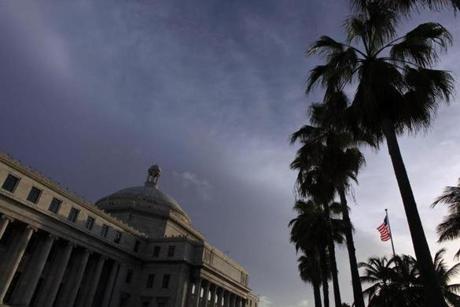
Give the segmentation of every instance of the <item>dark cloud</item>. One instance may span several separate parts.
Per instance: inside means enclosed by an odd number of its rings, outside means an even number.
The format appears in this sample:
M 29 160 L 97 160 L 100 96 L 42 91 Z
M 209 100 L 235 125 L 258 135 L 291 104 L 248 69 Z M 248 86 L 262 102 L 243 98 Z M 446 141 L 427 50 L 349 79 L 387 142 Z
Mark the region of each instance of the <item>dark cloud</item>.
M 324 33 L 344 37 L 339 28 L 346 15 L 346 1 L 262 0 L 209 1 L 91 0 L 42 1 L 1 1 L 0 6 L 0 136 L 2 149 L 93 201 L 122 187 L 140 184 L 144 181 L 146 167 L 155 162 L 164 168 L 160 187 L 179 200 L 197 227 L 218 247 L 239 261 L 250 271 L 252 288 L 273 302 L 273 306 L 304 306 L 312 291 L 298 279 L 294 251 L 288 240 L 287 223 L 294 215 L 291 209 L 294 175 L 287 169 L 295 148 L 288 146 L 288 135 L 303 122 L 306 100 L 303 91 L 305 77 L 315 61 L 303 57 L 304 50 L 313 39 Z M 442 110 L 432 131 L 425 137 L 404 140 L 402 145 L 422 212 L 431 241 L 435 240 L 433 230 L 444 211 L 428 209 L 428 205 L 446 184 L 453 184 L 460 173 L 458 133 L 454 123 L 460 112 L 458 106 Z M 379 242 L 375 230 L 383 217 L 383 208 L 390 208 L 399 251 L 411 252 L 408 232 L 390 164 L 384 149 L 378 154 L 369 150 L 368 166 L 361 176 L 361 185 L 355 191 L 357 205 L 353 207 L 359 260 L 388 251 L 388 247 Z M 351 300 L 346 252 L 341 248 L 338 253 L 344 298 Z M 453 29 L 455 37 L 459 38 L 458 21 L 445 12 L 426 16 L 442 20 Z M 442 65 L 454 70 L 459 51 L 456 47 L 442 60 Z

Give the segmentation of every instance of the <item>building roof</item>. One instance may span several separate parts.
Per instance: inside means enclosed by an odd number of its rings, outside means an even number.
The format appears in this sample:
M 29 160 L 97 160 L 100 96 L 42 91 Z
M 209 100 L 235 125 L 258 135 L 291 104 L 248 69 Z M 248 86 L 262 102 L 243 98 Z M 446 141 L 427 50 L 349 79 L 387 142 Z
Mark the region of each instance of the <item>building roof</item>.
M 20 172 L 28 176 L 43 185 L 61 195 L 68 198 L 68 199 L 85 208 L 97 215 L 107 220 L 128 232 L 144 238 L 147 237 L 146 234 L 141 232 L 133 227 L 100 209 L 92 203 L 79 196 L 57 182 L 45 176 L 36 170 L 24 164 L 20 161 L 3 152 L 0 152 L 0 161 Z
M 103 198 L 97 201 L 96 205 L 103 203 L 107 204 L 113 201 L 119 203 L 125 201 L 127 206 L 132 207 L 144 207 L 149 208 L 151 204 L 158 207 L 162 207 L 167 210 L 171 210 L 181 215 L 191 224 L 191 220 L 175 199 L 163 192 L 158 187 L 158 182 L 160 174 L 159 166 L 155 165 L 149 168 L 147 179 L 144 186 L 135 186 L 122 189 Z

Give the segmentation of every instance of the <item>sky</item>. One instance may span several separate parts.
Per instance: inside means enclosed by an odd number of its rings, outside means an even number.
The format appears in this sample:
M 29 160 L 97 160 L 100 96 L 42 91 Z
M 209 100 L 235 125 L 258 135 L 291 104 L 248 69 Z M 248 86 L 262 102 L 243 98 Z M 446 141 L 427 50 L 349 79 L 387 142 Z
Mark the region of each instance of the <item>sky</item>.
M 0 0 L 0 149 L 39 171 L 90 201 L 94 201 L 121 188 L 143 184 L 148 166 L 158 162 L 162 169 L 160 188 L 178 201 L 191 217 L 194 225 L 217 247 L 239 262 L 249 271 L 251 288 L 260 295 L 263 307 L 313 307 L 312 290 L 298 278 L 295 250 L 289 242 L 288 222 L 296 216 L 292 210 L 295 174 L 288 169 L 296 148 L 289 144 L 289 135 L 304 123 L 309 103 L 320 100 L 320 90 L 305 97 L 304 84 L 309 71 L 320 59 L 304 57 L 305 49 L 322 34 L 343 38 L 341 26 L 350 12 L 347 0 L 202 0 L 198 1 L 180 0 Z M 449 106 L 441 107 L 431 129 L 399 139 L 432 253 L 442 247 L 449 249 L 447 260 L 451 262 L 459 243 L 437 244 L 436 226 L 446 213 L 445 208 L 429 208 L 446 185 L 455 185 L 460 174 L 460 132 L 458 125 L 460 106 L 456 97 Z M 379 241 L 377 228 L 383 221 L 385 208 L 389 209 L 397 253 L 413 253 L 408 228 L 388 154 L 384 143 L 380 150 L 364 148 L 367 164 L 359 176 L 359 185 L 352 188 L 351 202 L 358 260 L 391 254 L 391 245 Z M 455 41 L 448 53 L 441 56 L 439 67 L 450 70 L 459 80 L 460 36 L 459 19 L 450 10 L 421 13 L 401 26 L 402 32 L 418 22 L 440 21 L 451 31 Z M 344 300 L 350 302 L 352 297 L 346 249 L 337 246 L 340 278 Z

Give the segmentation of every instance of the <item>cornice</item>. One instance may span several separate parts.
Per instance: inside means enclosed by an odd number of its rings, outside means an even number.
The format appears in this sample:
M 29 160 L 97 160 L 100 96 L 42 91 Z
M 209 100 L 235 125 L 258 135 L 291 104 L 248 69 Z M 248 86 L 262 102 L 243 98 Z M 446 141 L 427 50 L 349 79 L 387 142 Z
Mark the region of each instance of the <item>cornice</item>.
M 0 161 L 17 171 L 29 177 L 58 194 L 62 195 L 77 204 L 97 215 L 109 221 L 124 230 L 132 234 L 143 238 L 147 238 L 147 235 L 132 227 L 95 206 L 95 205 L 65 188 L 58 183 L 52 180 L 28 166 L 26 166 L 19 161 L 6 154 L 7 153 L 0 152 Z

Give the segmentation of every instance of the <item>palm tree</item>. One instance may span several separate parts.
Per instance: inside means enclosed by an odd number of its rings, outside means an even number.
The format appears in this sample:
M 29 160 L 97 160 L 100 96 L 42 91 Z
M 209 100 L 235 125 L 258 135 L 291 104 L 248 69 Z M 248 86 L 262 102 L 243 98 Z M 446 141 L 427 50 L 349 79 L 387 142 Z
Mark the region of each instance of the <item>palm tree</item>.
M 434 202 L 433 206 L 443 203 L 448 205 L 448 216 L 444 218 L 443 222 L 439 225 L 437 229 L 439 234 L 439 241 L 441 242 L 455 239 L 460 238 L 460 180 L 457 186 L 452 186 L 446 187 L 442 195 Z M 456 254 L 456 257 L 460 257 L 460 248 Z
M 328 244 L 330 240 L 339 244 L 343 242 L 343 224 L 341 220 L 328 218 L 324 212 L 324 208 L 311 200 L 304 201 L 299 199 L 294 207 L 299 216 L 290 221 L 289 225 L 291 228 L 291 242 L 294 243 L 297 251 L 302 250 L 306 255 L 318 253 L 322 280 L 324 305 L 325 307 L 329 306 L 328 280 L 331 273 L 332 264 L 335 260 L 334 255 L 329 253 Z M 329 231 L 328 224 L 330 224 L 333 231 Z
M 322 169 L 323 173 L 332 184 L 340 199 L 340 206 L 345 228 L 345 233 L 351 271 L 355 307 L 364 307 L 364 303 L 358 269 L 358 265 L 356 259 L 352 225 L 349 214 L 349 208 L 347 204 L 346 193 L 350 185 L 350 181 L 357 181 L 356 177 L 359 170 L 364 163 L 364 157 L 355 145 L 357 143 L 352 135 L 342 130 L 337 129 L 337 120 L 333 126 L 329 124 L 332 116 L 339 116 L 343 113 L 342 106 L 346 106 L 346 102 L 340 101 L 347 98 L 341 93 L 337 93 L 337 102 L 332 109 L 323 104 L 313 104 L 311 111 L 311 121 L 321 127 L 316 127 L 308 125 L 304 126 L 292 135 L 291 142 L 299 140 L 305 145 L 299 150 L 296 158 L 290 166 L 295 169 L 303 169 L 306 161 L 311 161 L 317 159 L 321 159 L 326 162 Z M 311 143 L 318 148 L 318 143 L 327 145 L 321 147 L 322 151 L 317 152 L 312 150 Z
M 331 234 L 334 232 L 333 226 L 331 221 L 332 217 L 330 208 L 330 204 L 334 196 L 334 187 L 328 179 L 322 167 L 326 162 L 321 154 L 326 146 L 320 142 L 304 143 L 302 148 L 298 150 L 297 156 L 291 165 L 292 168 L 299 170 L 297 181 L 297 189 L 299 194 L 303 197 L 308 197 L 312 198 L 315 204 L 321 206 L 325 221 L 326 231 Z M 332 236 L 328 236 L 326 241 L 328 249 L 334 294 L 335 306 L 341 306 L 341 297 L 339 284 L 334 242 Z
M 369 297 L 369 307 L 378 307 L 382 306 L 393 307 L 405 306 L 422 307 L 426 305 L 423 300 L 424 292 L 424 288 L 421 282 L 418 263 L 412 256 L 404 255 L 398 255 L 388 260 L 385 258 L 370 258 L 368 263 L 360 263 L 360 267 L 364 269 L 364 274 L 361 278 L 362 282 L 373 284 L 363 292 Z M 460 305 L 460 296 L 456 293 L 460 293 L 460 284 L 449 284 L 452 279 L 460 272 L 460 263 L 455 265 L 449 269 L 443 259 L 446 250 L 442 249 L 436 253 L 434 260 L 437 275 L 440 281 L 444 298 L 449 305 L 455 307 Z
M 385 138 L 404 206 L 414 248 L 427 292 L 427 306 L 434 307 L 445 306 L 439 283 L 436 277 L 428 244 L 425 236 L 415 200 L 398 144 L 397 135 L 409 131 L 417 131 L 424 127 L 429 127 L 434 111 L 443 100 L 449 101 L 453 87 L 453 79 L 450 73 L 432 68 L 438 57 L 438 51 L 445 49 L 451 42 L 451 35 L 442 25 L 435 23 L 424 23 L 402 36 L 397 37 L 396 33 L 399 17 L 393 8 L 380 1 L 371 1 L 365 6 L 363 11 L 348 19 L 346 23 L 348 42 L 342 43 L 324 35 L 309 49 L 308 54 L 319 54 L 325 57 L 326 63 L 315 68 L 311 72 L 307 86 L 307 93 L 319 82 L 326 90 L 324 102 L 330 100 L 330 96 L 346 87 L 355 93 L 347 112 L 350 129 L 358 129 L 368 135 L 374 136 L 374 143 L 378 144 Z
M 450 284 L 451 280 L 460 272 L 460 263 L 458 263 L 449 269 L 443 259 L 445 255 L 446 250 L 441 248 L 436 254 L 434 258 L 434 263 L 437 274 L 440 281 L 444 297 L 448 304 L 453 307 L 460 306 L 460 283 Z
M 367 263 L 362 261 L 359 265 L 364 271 L 364 275 L 360 277 L 363 283 L 371 283 L 372 285 L 368 288 L 364 290 L 364 294 L 368 296 L 370 301 L 380 294 L 389 284 L 391 280 L 391 275 L 392 271 L 391 266 L 392 263 L 385 257 L 381 258 L 376 258 L 374 257 L 369 259 Z
M 418 283 L 419 275 L 416 266 L 416 262 L 414 258 L 407 256 L 396 256 L 388 260 L 386 257 L 380 258 L 370 258 L 368 263 L 360 263 L 360 267 L 364 269 L 364 276 L 361 277 L 362 282 L 373 284 L 363 292 L 369 297 L 369 307 L 398 307 L 402 306 L 413 307 L 424 307 L 422 298 L 423 294 L 422 286 Z
M 319 255 L 316 251 L 310 254 L 312 255 L 304 255 L 298 258 L 298 267 L 300 274 L 301 279 L 305 282 L 311 283 L 313 288 L 314 292 L 315 307 L 322 307 L 320 288 L 321 284 L 321 272 L 319 259 Z

